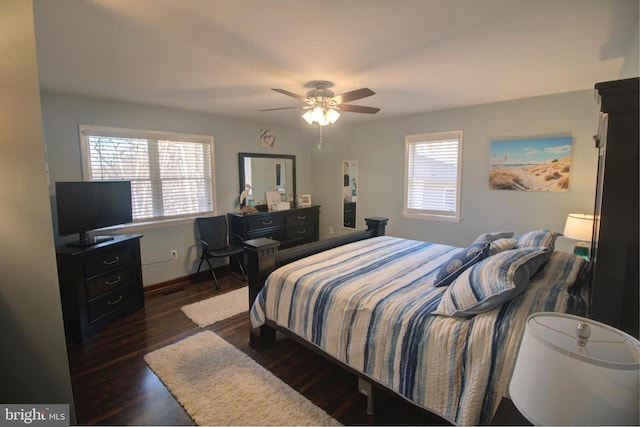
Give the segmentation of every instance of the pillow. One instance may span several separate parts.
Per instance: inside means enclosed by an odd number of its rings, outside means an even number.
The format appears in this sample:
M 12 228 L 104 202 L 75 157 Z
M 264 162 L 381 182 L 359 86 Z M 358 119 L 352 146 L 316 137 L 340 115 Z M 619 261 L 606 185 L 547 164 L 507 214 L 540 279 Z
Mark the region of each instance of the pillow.
M 431 313 L 448 316 L 471 316 L 492 309 L 501 304 L 514 298 L 525 290 L 531 278 L 548 258 L 550 253 L 539 248 L 525 248 L 505 251 L 489 257 L 463 272 L 445 291 L 437 308 Z
M 493 241 L 490 243 L 490 247 L 489 254 L 491 256 L 504 251 L 509 250 L 514 248 L 518 240 L 514 238 L 502 238 Z
M 542 248 L 550 252 L 554 251 L 556 238 L 562 234 L 548 230 L 535 230 L 522 234 L 517 237 L 517 242 L 515 248 Z
M 464 249 L 458 250 L 446 261 L 442 264 L 437 273 L 434 283 L 434 287 L 447 286 L 460 275 L 464 270 L 489 256 L 490 242 L 484 243 L 475 243 Z
M 478 236 L 472 243 L 484 243 L 493 241 L 504 238 L 511 238 L 514 233 L 512 232 L 501 231 L 499 232 L 483 233 Z

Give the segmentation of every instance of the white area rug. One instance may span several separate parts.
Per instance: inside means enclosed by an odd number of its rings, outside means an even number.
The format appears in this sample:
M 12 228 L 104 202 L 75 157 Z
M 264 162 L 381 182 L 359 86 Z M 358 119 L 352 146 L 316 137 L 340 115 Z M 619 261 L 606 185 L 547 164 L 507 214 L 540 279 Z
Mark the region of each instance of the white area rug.
M 200 425 L 340 425 L 336 420 L 242 352 L 211 331 L 204 331 L 146 355 L 144 360 L 160 378 L 193 420 Z
M 248 303 L 248 287 L 244 287 L 239 289 L 192 304 L 180 308 L 194 323 L 203 328 L 224 319 L 249 310 Z

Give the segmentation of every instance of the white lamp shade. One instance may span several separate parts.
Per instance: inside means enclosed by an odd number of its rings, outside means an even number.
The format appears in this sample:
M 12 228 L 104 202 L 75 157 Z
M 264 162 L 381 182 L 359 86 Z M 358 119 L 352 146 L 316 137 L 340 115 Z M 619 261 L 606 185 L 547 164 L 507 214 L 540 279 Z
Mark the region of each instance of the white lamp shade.
M 307 121 L 307 123 L 311 125 L 312 124 L 314 119 L 313 116 L 313 110 L 309 109 L 301 116 Z
M 315 107 L 312 111 L 312 117 L 313 121 L 320 123 L 324 118 L 324 112 L 322 108 L 320 107 Z
M 510 397 L 517 408 L 528 420 L 537 425 L 639 425 L 640 342 L 628 334 L 596 321 L 562 313 L 535 313 L 528 318 L 518 356 L 509 388 Z M 591 328 L 591 335 L 584 349 L 580 352 L 576 338 L 576 328 L 579 323 L 586 323 Z
M 340 113 L 336 110 L 332 108 L 329 108 L 326 113 L 326 117 L 328 121 L 332 124 L 340 117 Z
M 593 231 L 594 215 L 571 213 L 567 217 L 564 230 L 563 232 L 564 236 L 572 239 L 584 241 L 591 241 Z

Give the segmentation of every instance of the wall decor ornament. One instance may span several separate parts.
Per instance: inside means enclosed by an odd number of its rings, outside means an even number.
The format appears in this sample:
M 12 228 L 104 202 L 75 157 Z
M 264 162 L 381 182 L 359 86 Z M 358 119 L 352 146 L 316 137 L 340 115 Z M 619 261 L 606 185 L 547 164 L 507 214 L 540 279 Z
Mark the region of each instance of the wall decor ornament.
M 557 137 L 548 137 L 502 140 L 491 141 L 490 153 L 489 190 L 505 190 L 551 192 L 568 192 L 572 154 L 572 136 L 559 136 Z
M 260 141 L 261 147 L 266 148 L 272 148 L 275 146 L 276 138 L 275 131 L 271 129 L 262 129 L 260 135 Z

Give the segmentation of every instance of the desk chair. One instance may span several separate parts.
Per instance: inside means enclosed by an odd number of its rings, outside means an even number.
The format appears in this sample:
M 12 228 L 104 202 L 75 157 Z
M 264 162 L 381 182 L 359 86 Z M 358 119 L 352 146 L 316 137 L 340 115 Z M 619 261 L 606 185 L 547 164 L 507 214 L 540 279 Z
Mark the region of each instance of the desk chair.
M 227 221 L 225 215 L 219 215 L 221 216 L 203 217 L 196 218 L 196 223 L 200 236 L 199 240 L 202 246 L 202 251 L 197 272 L 198 274 L 202 265 L 206 261 L 209 266 L 214 280 L 215 288 L 219 290 L 218 282 L 213 268 L 209 260 L 212 258 L 222 258 L 231 257 L 236 259 L 244 281 L 247 281 L 246 276 L 243 268 L 242 257 L 244 250 L 242 246 L 229 244 L 228 229 Z

